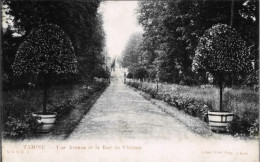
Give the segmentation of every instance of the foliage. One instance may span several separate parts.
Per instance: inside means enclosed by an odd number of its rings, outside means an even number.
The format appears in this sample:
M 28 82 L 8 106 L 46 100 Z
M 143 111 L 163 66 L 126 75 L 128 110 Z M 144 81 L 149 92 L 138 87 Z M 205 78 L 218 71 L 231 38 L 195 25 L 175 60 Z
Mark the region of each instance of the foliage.
M 140 84 L 141 83 L 133 82 L 128 82 L 129 85 L 135 88 L 138 88 Z
M 106 79 L 110 77 L 110 72 L 105 70 L 103 67 L 99 66 L 100 67 L 96 67 L 94 70 L 94 73 L 93 73 L 95 77 L 102 78 L 106 78 Z
M 202 68 L 206 70 L 215 75 L 221 73 L 226 73 L 224 74 L 233 73 L 246 72 L 250 70 L 252 66 L 250 61 L 251 59 L 245 41 L 243 41 L 240 35 L 233 29 L 229 26 L 222 24 L 218 24 L 209 29 L 208 29 L 200 39 L 194 60 L 194 64 L 195 68 Z
M 216 88 L 211 86 L 205 86 L 204 88 L 198 87 L 186 86 L 178 85 L 160 84 L 158 92 L 155 87 L 155 83 L 150 83 L 142 82 L 144 83 L 132 82 L 127 82 L 128 85 L 143 91 L 149 94 L 153 98 L 163 100 L 172 106 L 177 108 L 182 111 L 190 115 L 195 117 L 199 117 L 203 121 L 208 122 L 207 114 L 209 110 L 216 110 L 218 106 L 217 98 L 215 97 L 217 92 Z M 258 109 L 259 105 L 258 100 L 259 94 L 251 90 L 247 89 L 230 89 L 232 90 L 224 89 L 224 104 L 225 109 L 232 109 L 234 113 L 234 120 L 229 127 L 229 132 L 235 136 L 242 136 L 240 135 L 249 136 L 253 138 L 258 136 L 259 129 L 258 128 L 259 124 L 258 121 L 259 119 L 258 114 L 259 110 Z M 139 85 L 142 84 L 142 86 Z
M 134 64 L 136 64 L 141 63 L 141 62 L 140 58 L 142 53 L 141 54 L 140 48 L 142 40 L 142 34 L 140 33 L 135 33 L 131 35 L 126 45 L 125 49 L 122 54 L 122 66 L 124 67 L 128 67 Z
M 235 115 L 233 120 L 231 124 L 230 124 L 228 128 L 229 132 L 230 132 L 235 136 L 249 136 L 253 138 L 257 137 L 259 134 L 259 127 L 258 118 L 257 120 L 254 114 L 256 113 L 251 111 L 250 111 L 246 111 L 242 116 L 236 115 Z
M 65 33 L 59 26 L 51 24 L 45 25 L 39 25 L 39 27 L 32 30 L 30 34 L 28 35 L 27 39 L 22 42 L 18 49 L 13 66 L 14 74 L 17 75 L 21 75 L 25 73 L 30 73 L 43 75 L 44 88 L 43 103 L 43 113 L 46 113 L 47 95 L 47 89 L 49 85 L 49 78 L 50 74 L 58 74 L 75 73 L 77 72 L 76 59 L 75 52 L 69 37 Z
M 127 78 L 128 78 L 132 79 L 133 77 L 133 73 L 129 72 L 126 77 Z
M 160 44 L 166 40 L 168 39 L 167 34 L 165 31 L 165 27 L 163 22 L 166 16 L 168 16 L 164 13 L 166 12 L 168 6 L 166 1 L 141 1 L 143 2 L 139 2 L 138 13 L 138 20 L 139 24 L 141 24 L 144 30 L 143 38 L 143 42 L 141 46 L 143 52 L 142 56 L 143 55 L 146 66 L 151 65 L 155 61 L 156 55 L 156 50 L 159 50 Z
M 184 77 L 180 79 L 182 80 L 178 83 L 181 85 L 186 85 L 191 86 L 198 85 L 200 81 L 199 82 L 199 78 L 194 77 L 194 75 L 190 74 L 190 76 L 188 75 L 182 76 Z
M 74 106 L 76 105 L 74 105 L 72 100 L 68 99 L 70 100 L 65 101 L 65 102 L 59 105 L 54 105 L 53 104 L 54 108 L 52 111 L 57 113 L 57 118 L 63 117 L 63 116 L 67 114 L 76 107 Z
M 76 73 L 77 69 L 76 68 L 76 59 L 73 47 L 69 37 L 57 25 L 49 24 L 47 25 L 41 25 L 37 28 L 32 30 L 30 34 L 24 42 L 22 42 L 18 49 L 13 66 L 14 72 L 16 75 L 20 75 L 24 73 L 30 73 L 30 72 L 38 74 L 39 73 L 47 74 L 48 73 L 54 73 L 58 74 L 65 73 Z
M 139 79 L 143 79 L 147 77 L 148 76 L 148 72 L 147 71 L 144 67 L 139 67 L 141 68 L 138 68 L 135 70 L 134 77 Z
M 3 74 L 2 78 L 3 80 L 4 88 L 9 87 L 13 82 L 13 71 L 11 67 L 14 61 L 15 55 L 20 44 L 22 39 L 21 37 L 14 37 L 13 35 L 14 31 L 12 30 L 11 26 L 7 26 L 9 27 L 2 33 L 2 42 L 1 40 L 2 48 L 2 64 Z
M 52 110 L 50 111 L 53 111 L 57 113 L 57 117 L 59 118 L 63 117 L 68 114 L 68 113 L 74 109 L 75 109 L 75 106 L 84 102 L 92 96 L 95 92 L 99 91 L 107 86 L 108 85 L 104 82 L 94 82 L 89 88 L 85 88 L 78 91 L 77 90 L 77 94 L 74 95 L 70 98 L 68 98 L 62 102 L 61 103 L 57 102 L 52 104 Z
M 246 73 L 252 69 L 251 60 L 250 54 L 246 45 L 246 43 L 236 31 L 231 27 L 224 24 L 218 24 L 209 29 L 208 29 L 200 39 L 196 52 L 194 60 L 194 68 L 197 69 L 201 68 L 210 73 L 217 78 L 220 91 L 220 111 L 222 111 L 222 91 L 223 81 L 226 75 L 244 73 Z
M 8 75 L 7 74 L 3 72 L 2 76 L 1 80 L 2 78 L 3 83 L 7 83 L 9 79 Z
M 150 68 L 149 66 L 147 70 L 148 72 L 148 76 L 149 80 L 155 80 L 156 78 L 156 69 L 155 68 L 150 66 Z
M 104 45 L 104 38 L 105 36 L 103 28 L 102 16 L 98 14 L 97 10 L 101 1 L 97 0 L 91 0 L 87 2 L 83 2 L 75 1 L 71 2 L 67 1 L 36 1 L 32 0 L 24 1 L 15 1 L 7 0 L 3 3 L 9 6 L 8 14 L 14 17 L 14 25 L 16 29 L 16 32 L 26 36 L 29 34 L 32 29 L 37 28 L 41 24 L 55 24 L 61 27 L 61 28 L 70 38 L 75 51 L 78 63 L 78 75 L 74 77 L 81 79 L 88 78 L 90 81 L 94 76 L 93 72 L 95 68 L 101 64 L 103 64 L 102 53 Z
M 106 87 L 108 85 L 106 84 L 108 83 L 104 82 L 100 81 L 102 82 L 94 82 L 92 86 L 94 90 L 95 89 L 97 91 L 98 91 Z
M 243 86 L 244 85 L 252 87 L 259 84 L 259 75 L 258 71 L 254 72 L 253 70 L 251 73 L 250 71 L 250 74 L 246 76 L 246 77 L 243 82 Z
M 37 122 L 32 116 L 31 113 L 40 111 L 42 105 L 38 102 L 42 100 L 41 99 L 42 92 L 38 89 L 33 89 L 30 88 L 22 90 L 8 90 L 3 93 L 3 108 L 4 106 L 3 115 L 3 128 L 4 132 L 3 134 L 5 138 L 29 138 L 35 136 L 35 130 L 40 126 Z M 53 97 L 48 99 L 48 111 L 52 111 L 57 112 L 58 121 L 61 120 L 66 119 L 67 115 L 72 111 L 79 105 L 86 102 L 90 97 L 96 94 L 106 87 L 108 83 L 102 82 L 92 82 L 91 84 L 83 85 L 65 85 L 53 86 L 49 92 Z
M 253 138 L 257 137 L 259 134 L 259 122 L 260 121 L 256 120 L 255 121 L 248 130 L 249 132 L 250 137 Z
M 139 2 L 138 15 L 138 22 L 142 25 L 144 30 L 142 48 L 142 52 L 147 64 L 144 66 L 153 66 L 157 73 L 157 77 L 162 81 L 166 81 L 170 83 L 178 83 L 181 81 L 186 84 L 183 80 L 191 75 L 192 71 L 192 64 L 196 49 L 199 42 L 199 38 L 203 35 L 205 31 L 214 25 L 219 23 L 226 24 L 230 24 L 231 20 L 231 1 L 212 1 L 190 0 L 179 0 L 177 1 L 147 1 Z M 245 40 L 248 47 L 251 46 L 252 52 L 249 53 L 256 63 L 255 69 L 257 69 L 258 55 L 257 49 L 259 44 L 256 35 L 258 35 L 258 29 L 259 24 L 258 15 L 259 10 L 257 6 L 259 2 L 255 0 L 238 0 L 240 1 L 235 1 L 233 10 L 234 16 L 233 26 L 237 31 L 241 33 L 241 37 Z M 207 80 L 206 72 L 200 69 L 199 74 L 200 80 L 204 82 Z
M 12 116 L 9 116 L 7 120 L 4 124 L 4 136 L 6 137 L 18 139 L 19 138 L 31 137 L 35 134 L 37 129 L 42 125 L 38 123 L 36 118 L 31 115 L 25 114 L 20 118 L 16 118 Z

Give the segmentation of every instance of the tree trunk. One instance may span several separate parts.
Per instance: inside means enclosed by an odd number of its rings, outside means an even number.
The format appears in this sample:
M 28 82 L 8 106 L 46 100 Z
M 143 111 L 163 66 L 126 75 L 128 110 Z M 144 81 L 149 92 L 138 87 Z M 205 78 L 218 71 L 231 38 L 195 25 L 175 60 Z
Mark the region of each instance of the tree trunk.
M 223 104 L 222 106 L 223 102 L 223 96 L 222 98 L 223 92 L 223 74 L 219 74 L 218 82 L 220 91 L 220 96 L 219 94 L 220 98 L 220 112 L 224 111 L 223 110 Z
M 234 22 L 234 2 L 235 4 L 234 0 L 232 0 L 231 7 L 231 11 L 230 24 L 231 28 L 232 27 Z
M 47 97 L 48 83 L 48 79 L 47 74 L 44 74 L 44 78 L 43 93 L 43 112 L 41 113 L 46 114 L 47 110 L 46 107 L 47 103 L 47 99 L 48 95 Z
M 230 22 L 230 26 L 233 27 L 234 21 L 234 8 L 235 2 L 234 1 L 236 0 L 232 0 L 231 5 L 231 13 Z M 234 74 L 232 74 L 231 77 L 231 87 L 233 87 L 234 81 Z
M 259 68 L 258 66 L 259 66 L 258 58 L 259 56 L 259 37 L 257 37 L 256 44 L 257 48 L 256 46 L 255 61 L 255 67 L 254 67 L 255 69 L 256 75 Z M 259 2 L 260 1 L 256 0 L 256 20 L 257 28 L 255 29 L 259 29 Z
M 157 79 L 156 84 L 156 89 L 157 93 L 159 89 L 158 83 L 159 85 L 159 81 Z
M 3 89 L 2 85 L 3 81 L 0 79 L 0 110 L 3 110 L 3 99 L 2 97 L 3 93 L 2 89 Z M 3 57 L 2 59 L 3 55 L 2 50 L 0 50 L 0 59 L 1 65 L 2 65 L 3 62 L 2 61 Z M 2 78 L 3 74 L 3 66 L 2 66 L 0 66 L 0 78 L 1 78 Z M 3 119 L 3 111 L 0 111 L 0 120 L 2 123 Z M 2 23 L 2 11 L 0 14 L 1 18 L 0 19 Z M 4 41 L 2 39 L 2 35 L 0 38 L 0 42 Z M 2 0 L 0 3 L 1 7 L 3 4 Z M 3 34 L 3 32 L 1 27 L 1 31 Z

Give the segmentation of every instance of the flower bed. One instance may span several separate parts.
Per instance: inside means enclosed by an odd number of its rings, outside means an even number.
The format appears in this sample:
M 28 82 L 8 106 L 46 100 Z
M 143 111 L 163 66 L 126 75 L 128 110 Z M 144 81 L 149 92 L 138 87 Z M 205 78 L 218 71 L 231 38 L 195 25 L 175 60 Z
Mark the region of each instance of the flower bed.
M 156 87 L 156 83 L 138 82 L 127 82 L 128 85 L 143 91 L 149 94 L 153 98 L 163 100 L 169 104 L 186 113 L 192 116 L 197 117 L 206 122 L 208 122 L 207 113 L 209 110 L 214 111 L 218 110 L 219 105 L 218 100 L 219 93 L 217 88 L 208 85 L 199 87 L 194 87 L 177 85 L 163 84 L 158 84 L 158 91 Z M 258 101 L 258 93 L 248 89 L 227 89 L 227 87 L 224 91 L 224 103 L 223 103 L 225 110 L 234 112 L 234 120 L 231 124 L 229 128 L 230 133 L 236 136 L 244 136 L 257 137 L 259 132 L 258 127 L 259 124 L 258 119 L 259 106 Z

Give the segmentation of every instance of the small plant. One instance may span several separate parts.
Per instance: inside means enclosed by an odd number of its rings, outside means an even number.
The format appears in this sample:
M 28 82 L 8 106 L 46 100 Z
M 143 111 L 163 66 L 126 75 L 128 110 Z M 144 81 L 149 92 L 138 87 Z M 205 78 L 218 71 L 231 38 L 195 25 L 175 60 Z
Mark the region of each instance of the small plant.
M 126 77 L 127 78 L 128 78 L 132 79 L 133 77 L 133 73 L 129 72 Z
M 171 93 L 171 103 L 172 105 L 178 107 L 176 108 L 180 108 L 181 107 L 179 101 L 180 103 L 180 94 L 178 93 Z
M 153 88 L 150 88 L 149 90 L 149 94 L 150 94 L 152 98 L 156 98 L 157 94 L 157 89 Z
M 67 114 L 75 107 L 72 103 L 74 102 L 70 100 L 67 100 L 67 101 L 60 105 L 56 106 L 52 105 L 54 106 L 54 110 L 53 111 L 57 113 L 57 116 L 58 118 L 63 116 Z
M 252 125 L 248 130 L 251 138 L 253 138 L 258 137 L 259 133 L 259 122 L 260 121 L 256 120 L 255 121 Z
M 258 136 L 259 128 L 258 130 L 259 124 L 257 116 L 259 114 L 255 114 L 255 112 L 248 110 L 244 112 L 244 113 L 240 115 L 236 114 L 232 123 L 230 124 L 228 129 L 231 134 L 238 136 L 245 136 L 245 135 L 254 137 Z
M 164 101 L 168 103 L 171 101 L 171 97 L 170 94 L 164 94 Z
M 37 118 L 36 118 L 31 115 L 24 115 L 20 118 L 14 117 L 13 116 L 9 116 L 7 120 L 4 124 L 4 136 L 7 137 L 16 139 L 20 138 L 25 139 L 23 138 L 32 136 L 41 125 L 37 122 Z

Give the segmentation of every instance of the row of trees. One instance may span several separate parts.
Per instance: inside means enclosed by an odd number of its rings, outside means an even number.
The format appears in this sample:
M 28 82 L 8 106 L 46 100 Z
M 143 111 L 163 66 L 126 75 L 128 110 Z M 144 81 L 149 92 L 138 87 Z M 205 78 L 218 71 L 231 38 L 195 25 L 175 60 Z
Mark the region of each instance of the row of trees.
M 32 30 L 46 24 L 53 24 L 58 26 L 69 36 L 75 51 L 77 62 L 78 71 L 77 74 L 65 75 L 61 74 L 57 77 L 52 79 L 57 81 L 62 79 L 67 81 L 84 80 L 82 79 L 90 81 L 94 76 L 106 73 L 102 67 L 104 64 L 105 56 L 102 55 L 102 51 L 104 47 L 105 35 L 103 28 L 102 15 L 97 11 L 101 1 L 97 0 L 91 0 L 86 2 L 74 1 L 73 2 L 67 1 L 35 1 L 31 0 L 21 1 L 16 1 L 6 0 L 3 2 L 6 14 L 13 18 L 13 26 L 9 26 L 5 31 L 2 30 L 3 63 L 4 79 L 7 83 L 14 85 L 16 79 L 19 79 L 14 76 L 13 70 L 11 66 L 14 62 L 15 55 L 21 42 L 30 34 Z M 27 83 L 28 81 L 28 76 L 24 76 Z
M 144 32 L 143 34 L 137 33 L 132 36 L 123 53 L 122 62 L 122 66 L 129 68 L 130 72 L 135 73 L 136 68 L 144 68 L 148 71 L 148 76 L 153 79 L 156 78 L 160 80 L 175 83 L 193 84 L 195 79 L 200 83 L 207 83 L 207 74 L 205 70 L 199 69 L 195 72 L 192 65 L 195 56 L 195 52 L 198 46 L 200 38 L 202 37 L 206 30 L 219 23 L 229 25 L 237 31 L 245 42 L 251 57 L 249 58 L 254 64 L 255 73 L 252 75 L 255 76 L 258 69 L 258 50 L 259 40 L 258 36 L 259 18 L 258 0 L 213 1 L 189 0 L 179 0 L 177 1 L 161 1 L 157 2 L 153 1 L 147 1 L 139 2 L 138 15 L 138 21 L 143 26 Z M 227 84 L 240 84 L 243 79 L 248 76 L 245 74 L 239 75 L 234 72 L 233 75 L 226 76 Z

